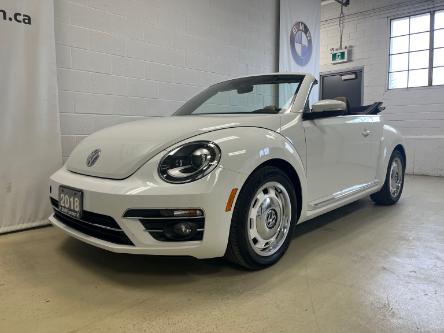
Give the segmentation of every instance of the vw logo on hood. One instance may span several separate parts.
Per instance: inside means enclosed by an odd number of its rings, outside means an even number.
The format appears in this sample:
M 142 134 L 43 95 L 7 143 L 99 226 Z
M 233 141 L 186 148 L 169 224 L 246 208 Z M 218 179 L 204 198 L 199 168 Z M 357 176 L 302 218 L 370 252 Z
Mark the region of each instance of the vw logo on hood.
M 90 167 L 94 166 L 97 161 L 99 158 L 101 153 L 101 149 L 96 149 L 90 153 L 87 158 L 86 163 L 87 166 Z

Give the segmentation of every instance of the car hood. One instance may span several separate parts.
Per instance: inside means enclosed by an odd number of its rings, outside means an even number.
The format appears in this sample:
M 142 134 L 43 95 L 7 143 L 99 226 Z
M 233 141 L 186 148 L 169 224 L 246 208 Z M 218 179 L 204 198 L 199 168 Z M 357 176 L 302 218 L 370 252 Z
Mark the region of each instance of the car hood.
M 155 117 L 114 126 L 95 133 L 84 139 L 73 151 L 66 164 L 66 168 L 73 172 L 90 176 L 113 179 L 126 179 L 145 163 L 163 150 L 179 142 L 204 133 L 235 127 L 261 127 L 276 131 L 280 128 L 280 115 L 265 115 L 253 114 L 251 115 L 221 115 L 187 116 Z M 94 150 L 100 150 L 100 155 L 93 166 L 87 166 L 87 159 Z

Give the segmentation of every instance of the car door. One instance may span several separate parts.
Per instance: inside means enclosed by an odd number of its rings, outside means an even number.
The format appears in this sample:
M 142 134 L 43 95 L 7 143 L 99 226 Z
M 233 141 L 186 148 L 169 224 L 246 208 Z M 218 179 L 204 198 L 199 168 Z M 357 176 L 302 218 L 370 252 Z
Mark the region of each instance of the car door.
M 325 203 L 330 203 L 336 199 L 365 187 L 375 181 L 381 134 L 381 121 L 379 116 L 367 115 L 347 115 L 310 120 L 304 120 L 303 125 L 306 139 L 307 155 L 307 171 L 308 201 L 312 209 L 320 207 Z

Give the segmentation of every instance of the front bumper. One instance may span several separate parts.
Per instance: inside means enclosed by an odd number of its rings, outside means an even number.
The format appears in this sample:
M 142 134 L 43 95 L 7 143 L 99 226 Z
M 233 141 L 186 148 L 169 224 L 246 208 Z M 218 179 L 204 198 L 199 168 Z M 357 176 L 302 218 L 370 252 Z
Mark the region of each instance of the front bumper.
M 56 226 L 68 234 L 87 243 L 113 252 L 154 255 L 192 256 L 198 258 L 210 258 L 223 256 L 227 245 L 231 220 L 232 212 L 225 212 L 226 204 L 232 188 L 241 188 L 246 177 L 239 173 L 220 167 L 208 176 L 193 183 L 177 185 L 164 183 L 157 175 L 157 161 L 151 161 L 132 176 L 124 180 L 111 180 L 75 174 L 63 168 L 56 172 L 50 179 L 51 196 L 52 200 L 58 200 L 58 190 L 60 185 L 72 187 L 83 191 L 83 210 L 90 212 L 108 216 L 114 219 L 124 234 L 134 245 L 119 244 L 91 236 L 65 224 L 53 214 L 49 219 Z M 140 221 L 122 217 L 127 209 L 186 209 L 188 208 L 198 208 L 203 210 L 205 214 L 205 228 L 202 241 L 191 241 L 165 242 L 154 239 L 145 229 Z

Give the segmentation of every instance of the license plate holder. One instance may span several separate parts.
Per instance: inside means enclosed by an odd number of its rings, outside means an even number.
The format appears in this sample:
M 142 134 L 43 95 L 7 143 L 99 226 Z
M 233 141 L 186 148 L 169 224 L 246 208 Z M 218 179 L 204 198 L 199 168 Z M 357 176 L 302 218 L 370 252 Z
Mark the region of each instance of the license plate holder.
M 79 219 L 82 217 L 83 209 L 83 191 L 75 189 L 64 186 L 59 186 L 59 198 L 58 207 L 60 212 L 74 218 Z

